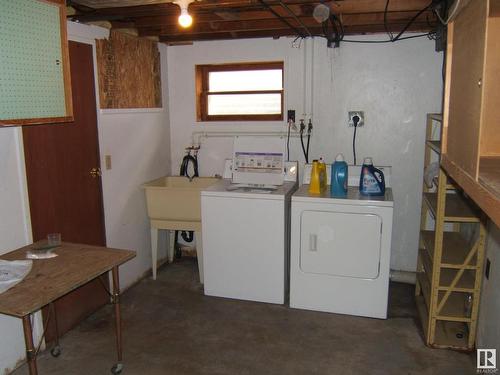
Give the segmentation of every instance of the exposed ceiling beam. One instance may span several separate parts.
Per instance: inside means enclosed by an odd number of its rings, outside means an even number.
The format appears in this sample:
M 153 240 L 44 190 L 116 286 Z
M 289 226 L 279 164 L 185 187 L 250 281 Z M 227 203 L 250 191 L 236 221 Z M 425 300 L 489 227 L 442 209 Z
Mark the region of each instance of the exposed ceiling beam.
M 171 2 L 136 6 L 106 8 L 89 10 L 81 7 L 77 15 L 70 17 L 81 22 L 90 22 L 107 21 L 115 29 L 127 29 L 136 28 L 140 36 L 159 37 L 168 43 L 178 41 L 182 43 L 194 40 L 231 39 L 241 38 L 295 36 L 323 35 L 322 25 L 312 17 L 312 12 L 319 1 L 295 0 L 201 0 L 190 4 L 189 11 L 193 18 L 193 26 L 185 30 L 178 26 L 179 7 Z M 431 0 L 390 0 L 388 11 L 384 21 L 384 11 L 387 0 L 336 0 L 323 3 L 329 6 L 331 10 L 341 21 L 346 34 L 357 34 L 385 32 L 385 22 L 388 29 L 396 33 L 401 32 L 412 18 L 431 3 Z M 407 31 L 431 31 L 437 21 L 434 13 L 430 8 L 418 17 Z M 128 1 L 102 0 L 120 4 L 128 4 Z M 70 0 L 76 3 L 99 0 Z
M 285 17 L 283 17 L 278 13 L 269 5 L 264 1 L 266 0 L 259 0 L 260 5 L 261 4 L 271 13 L 282 23 L 283 23 L 289 27 L 287 28 L 289 28 L 294 31 L 297 36 L 301 36 L 301 37 L 305 36 L 301 30 L 300 30 L 291 23 L 287 21 Z
M 158 35 L 154 33 L 173 35 L 196 34 L 231 31 L 239 32 L 244 31 L 267 30 L 275 30 L 283 28 L 283 23 L 276 19 L 265 19 L 261 20 L 257 20 L 197 22 L 187 31 L 179 26 L 177 23 L 160 24 L 156 23 L 152 26 L 136 23 L 140 31 L 140 35 Z M 343 27 L 352 29 L 358 26 L 383 25 L 383 14 L 369 13 L 370 14 L 355 15 L 353 14 L 342 17 Z M 399 30 L 407 23 L 408 15 L 402 12 L 395 14 L 391 14 L 388 18 L 388 27 L 393 30 Z M 321 24 L 311 18 L 299 17 L 307 28 L 321 27 Z M 415 20 L 415 24 L 424 25 L 424 29 L 428 29 L 427 17 L 430 14 L 422 14 Z M 288 21 L 298 28 L 299 26 L 296 20 L 289 18 Z M 295 34 L 292 30 L 289 35 Z M 411 12 L 413 17 L 415 12 Z
M 86 15 L 95 17 L 93 18 L 100 17 L 118 16 L 127 17 L 141 17 L 165 15 L 179 15 L 179 7 L 171 3 L 164 4 L 160 4 L 129 7 L 124 7 L 97 9 L 91 12 L 75 16 L 73 17 L 85 23 Z M 205 0 L 191 4 L 189 8 L 190 13 L 196 14 L 205 12 L 240 11 L 264 10 L 263 6 L 259 4 L 257 0 L 243 1 L 239 0 L 216 2 Z M 325 2 L 335 14 L 369 13 L 378 12 L 384 12 L 386 0 L 346 0 L 342 1 Z M 430 0 L 390 0 L 389 12 L 400 11 L 417 11 L 423 8 L 431 2 Z M 317 1 L 303 1 L 289 0 L 284 2 L 296 15 L 303 15 L 304 11 L 311 15 L 313 7 L 321 2 Z M 267 3 L 275 11 L 284 17 L 287 13 L 279 6 L 279 2 L 272 0 L 268 0 Z M 82 0 L 72 0 L 75 4 Z
M 161 42 L 188 41 L 216 40 L 227 39 L 234 39 L 230 32 L 224 31 L 217 31 L 210 33 L 196 33 L 174 34 L 159 34 Z M 283 28 L 282 29 L 266 30 L 251 30 L 231 31 L 236 34 L 238 38 L 280 37 L 288 36 L 295 37 L 290 31 L 289 29 Z M 356 25 L 358 26 L 346 27 L 345 30 L 346 35 L 352 36 L 362 34 L 385 33 L 385 29 L 383 25 Z M 414 32 L 426 32 L 427 25 L 423 23 L 415 23 L 407 31 Z M 323 30 L 320 26 L 314 28 L 310 28 L 311 33 L 315 36 L 323 36 Z M 394 28 L 389 28 L 389 31 L 396 32 L 401 29 L 393 27 Z M 152 33 L 152 35 L 158 35 L 158 33 Z M 140 36 L 143 35 L 140 30 Z
M 87 7 L 96 9 L 103 8 L 108 8 L 130 6 L 137 6 L 147 4 L 158 4 L 171 2 L 173 0 L 77 0 L 78 3 Z
M 242 12 L 239 19 L 222 19 L 218 17 L 212 17 L 207 14 L 197 16 L 193 16 L 194 20 L 192 29 L 197 27 L 197 25 L 208 24 L 216 25 L 231 22 L 235 25 L 239 22 L 251 21 L 260 22 L 265 22 L 276 18 L 267 12 Z M 165 16 L 155 16 L 153 17 L 143 17 L 135 19 L 135 24 L 138 28 L 175 26 L 178 24 L 177 17 Z M 360 14 L 349 14 L 341 16 L 342 22 L 346 24 L 356 24 L 369 22 L 374 24 L 384 22 L 384 17 L 383 13 L 362 13 Z M 389 24 L 395 22 L 399 23 L 406 21 L 417 13 L 416 11 L 411 11 L 407 12 L 390 12 L 387 16 L 387 20 Z M 434 22 L 435 16 L 431 11 L 426 11 L 416 20 L 424 21 L 427 19 Z M 310 26 L 312 22 L 319 23 L 310 17 L 298 16 L 300 20 Z M 293 18 L 289 17 L 287 19 L 293 22 Z

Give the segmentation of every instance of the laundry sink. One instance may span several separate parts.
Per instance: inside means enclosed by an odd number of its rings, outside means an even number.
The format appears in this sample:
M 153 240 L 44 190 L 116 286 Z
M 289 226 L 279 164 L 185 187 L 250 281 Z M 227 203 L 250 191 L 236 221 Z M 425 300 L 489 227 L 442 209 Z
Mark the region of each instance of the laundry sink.
M 156 279 L 157 271 L 158 230 L 160 229 L 172 231 L 177 230 L 189 230 L 195 232 L 196 248 L 198 263 L 200 282 L 203 283 L 203 254 L 201 236 L 201 190 L 202 190 L 216 183 L 220 179 L 213 177 L 196 177 L 191 180 L 187 177 L 175 176 L 166 176 L 146 183 L 142 185 L 145 190 L 147 205 L 147 210 L 150 221 L 151 233 L 152 267 L 153 279 Z M 169 245 L 167 249 L 167 261 L 171 262 L 173 260 L 174 240 L 174 236 L 170 235 L 169 240 Z
M 215 177 L 196 177 L 191 180 L 189 178 L 180 176 L 166 176 L 146 183 L 141 186 L 145 189 L 147 204 L 147 209 L 150 220 L 164 220 L 173 222 L 177 221 L 182 222 L 201 222 L 200 191 L 216 183 L 220 179 Z M 179 223 L 179 229 L 189 229 L 181 227 L 183 223 Z

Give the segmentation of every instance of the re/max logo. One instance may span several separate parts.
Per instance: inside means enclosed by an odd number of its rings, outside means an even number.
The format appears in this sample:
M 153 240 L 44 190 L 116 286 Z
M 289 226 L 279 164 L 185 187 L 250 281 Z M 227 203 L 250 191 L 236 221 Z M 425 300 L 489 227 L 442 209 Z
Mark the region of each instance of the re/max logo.
M 494 373 L 498 371 L 496 365 L 496 349 L 477 349 L 477 367 L 478 371 L 489 373 Z

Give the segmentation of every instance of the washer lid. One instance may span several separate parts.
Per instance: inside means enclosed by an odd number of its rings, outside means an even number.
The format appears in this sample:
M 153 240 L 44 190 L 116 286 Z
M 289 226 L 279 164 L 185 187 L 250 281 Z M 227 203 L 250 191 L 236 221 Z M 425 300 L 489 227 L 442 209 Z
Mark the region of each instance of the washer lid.
M 210 196 L 215 197 L 236 198 L 257 199 L 270 200 L 274 199 L 283 200 L 287 195 L 291 195 L 297 188 L 297 183 L 285 181 L 283 185 L 277 186 L 272 186 L 276 189 L 270 190 L 272 189 L 261 191 L 257 188 L 239 188 L 228 179 L 224 179 L 201 191 L 201 196 L 206 197 Z M 232 188 L 236 187 L 236 189 Z

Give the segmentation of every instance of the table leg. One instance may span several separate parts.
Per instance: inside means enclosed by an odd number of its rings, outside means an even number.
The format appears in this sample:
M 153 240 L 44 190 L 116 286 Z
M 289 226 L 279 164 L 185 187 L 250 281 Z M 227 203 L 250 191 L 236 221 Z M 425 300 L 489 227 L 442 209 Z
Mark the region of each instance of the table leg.
M 49 307 L 52 311 L 53 316 L 54 320 L 54 324 L 56 337 L 55 338 L 55 345 L 51 350 L 50 352 L 53 357 L 58 357 L 61 353 L 61 351 L 59 343 L 59 335 L 58 324 L 56 308 L 54 303 L 52 302 Z
M 157 274 L 157 261 L 158 241 L 158 228 L 152 227 L 151 225 L 151 246 L 152 250 L 151 255 L 152 253 L 152 270 L 153 280 L 156 280 Z
M 36 360 L 36 351 L 34 346 L 33 339 L 31 319 L 31 315 L 29 314 L 22 318 L 24 335 L 26 348 L 26 353 L 27 361 L 29 369 L 29 375 L 38 375 Z
M 120 295 L 119 278 L 118 267 L 116 266 L 112 268 L 113 290 L 113 303 L 115 307 L 115 322 L 116 338 L 117 356 L 118 360 L 116 364 L 112 367 L 111 372 L 114 374 L 120 374 L 123 368 L 122 357 L 122 340 L 121 323 L 120 300 Z

